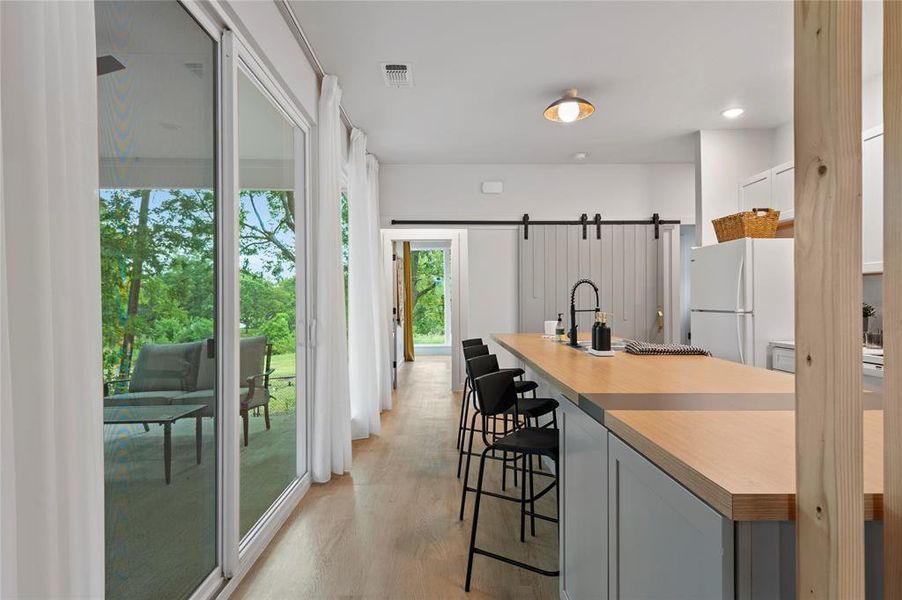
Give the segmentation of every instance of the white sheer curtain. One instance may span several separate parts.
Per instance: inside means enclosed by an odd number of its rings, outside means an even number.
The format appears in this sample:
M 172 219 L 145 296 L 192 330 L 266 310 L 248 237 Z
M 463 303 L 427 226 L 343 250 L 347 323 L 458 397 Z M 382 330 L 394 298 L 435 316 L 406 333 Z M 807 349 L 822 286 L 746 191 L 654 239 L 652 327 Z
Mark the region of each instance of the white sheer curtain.
M 2 476 L 0 480 L 0 598 L 99 597 L 104 595 L 104 498 L 103 477 L 101 340 L 96 64 L 93 2 L 0 2 L 0 37 L 2 173 L 0 192 L 0 352 L 0 445 L 2 449 Z
M 376 274 L 375 289 L 376 300 L 373 307 L 377 341 L 375 350 L 377 366 L 377 388 L 379 392 L 381 410 L 390 410 L 392 406 L 391 383 L 391 330 L 392 316 L 388 310 L 387 299 L 390 295 L 392 282 L 386 280 L 382 262 L 382 254 L 380 225 L 381 215 L 379 191 L 379 162 L 371 153 L 367 157 L 367 178 L 369 190 L 369 205 L 374 216 L 370 222 L 371 234 L 375 240 L 374 251 L 371 256 L 371 267 Z
M 391 401 L 388 374 L 387 330 L 385 326 L 384 298 L 385 288 L 382 281 L 381 242 L 379 227 L 378 184 L 378 165 L 375 158 L 366 154 L 366 135 L 356 127 L 352 132 L 349 153 L 349 186 L 348 190 L 349 216 L 349 325 L 352 343 L 349 349 L 350 385 L 352 432 L 354 439 L 380 433 L 380 413 L 383 408 L 390 408 Z
M 315 257 L 316 262 L 315 279 L 316 292 L 314 337 L 315 351 L 312 452 L 313 481 L 324 482 L 330 479 L 332 473 L 341 474 L 351 468 L 351 421 L 348 376 L 348 349 L 347 344 L 340 222 L 340 174 L 343 160 L 341 148 L 342 125 L 339 112 L 341 92 L 336 76 L 327 75 L 323 78 L 319 106 L 318 131 L 318 196 L 316 204 Z

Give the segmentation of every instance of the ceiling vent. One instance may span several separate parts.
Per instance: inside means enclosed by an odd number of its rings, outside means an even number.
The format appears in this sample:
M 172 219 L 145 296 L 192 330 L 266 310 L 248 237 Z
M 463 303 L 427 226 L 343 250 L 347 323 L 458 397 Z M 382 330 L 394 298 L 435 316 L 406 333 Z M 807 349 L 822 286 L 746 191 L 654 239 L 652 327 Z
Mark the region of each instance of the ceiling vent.
M 408 63 L 381 63 L 382 70 L 385 83 L 387 87 L 402 88 L 408 88 L 413 87 L 412 66 Z

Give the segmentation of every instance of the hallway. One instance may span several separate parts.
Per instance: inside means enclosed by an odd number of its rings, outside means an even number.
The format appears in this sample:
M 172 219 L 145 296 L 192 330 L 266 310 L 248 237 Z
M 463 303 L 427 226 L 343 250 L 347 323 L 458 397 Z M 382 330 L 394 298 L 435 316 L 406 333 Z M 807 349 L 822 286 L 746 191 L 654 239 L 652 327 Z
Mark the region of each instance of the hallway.
M 352 473 L 334 478 L 329 484 L 313 486 L 280 532 L 232 597 L 236 598 L 273 599 L 280 598 L 557 598 L 559 579 L 543 577 L 478 555 L 475 559 L 472 593 L 463 592 L 473 501 L 468 497 L 467 519 L 458 521 L 461 482 L 455 477 L 457 454 L 454 448 L 460 396 L 449 392 L 450 358 L 426 356 L 400 366 L 398 390 L 394 392 L 394 409 L 382 415 L 382 435 L 355 442 Z M 557 530 L 556 525 L 537 520 L 537 537 L 519 543 L 519 510 L 516 504 L 485 497 L 481 509 L 478 545 L 547 568 L 557 568 Z M 487 489 L 500 489 L 500 463 L 490 462 L 486 468 Z M 540 513 L 554 514 L 554 493 L 536 503 Z M 471 480 L 475 486 L 475 468 L 471 468 Z

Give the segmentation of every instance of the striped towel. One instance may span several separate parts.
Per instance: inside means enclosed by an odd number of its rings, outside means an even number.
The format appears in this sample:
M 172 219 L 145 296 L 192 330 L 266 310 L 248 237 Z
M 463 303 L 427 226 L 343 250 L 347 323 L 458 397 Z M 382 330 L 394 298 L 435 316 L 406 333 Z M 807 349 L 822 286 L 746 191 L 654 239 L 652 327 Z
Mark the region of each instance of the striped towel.
M 698 355 L 711 356 L 710 352 L 703 348 L 689 345 L 671 344 L 661 344 L 645 342 L 641 342 L 633 340 L 626 340 L 624 351 L 628 353 L 638 355 Z

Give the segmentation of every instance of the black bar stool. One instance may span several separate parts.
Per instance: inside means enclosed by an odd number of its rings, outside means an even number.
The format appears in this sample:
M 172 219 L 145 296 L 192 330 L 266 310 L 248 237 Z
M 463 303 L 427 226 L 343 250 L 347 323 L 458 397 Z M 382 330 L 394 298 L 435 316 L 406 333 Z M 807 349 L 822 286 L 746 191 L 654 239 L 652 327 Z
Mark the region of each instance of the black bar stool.
M 475 377 L 499 370 L 496 356 L 488 354 L 488 346 L 472 346 L 465 349 L 465 354 L 471 357 L 465 363 L 467 378 L 471 381 Z M 460 447 L 457 474 L 459 479 L 463 460 L 463 455 L 472 453 L 472 441 L 475 429 L 475 423 L 476 417 L 479 413 L 479 408 L 475 398 L 476 393 L 471 383 L 469 396 L 473 399 L 473 406 L 474 414 L 468 427 L 465 420 L 469 418 L 469 398 L 464 398 L 466 408 L 463 425 L 461 432 L 463 436 L 460 442 Z M 536 392 L 537 384 L 527 381 L 514 381 L 519 390 Z M 491 422 L 493 436 L 497 431 L 497 419 L 492 418 Z M 507 469 L 504 469 L 502 480 L 502 490 L 506 489 L 506 483 Z M 504 433 L 508 431 L 509 416 L 504 415 Z M 470 449 L 465 449 L 467 432 L 470 432 Z M 523 373 L 522 369 L 509 369 L 515 376 Z M 516 468 L 514 468 L 514 485 L 516 485 Z M 498 459 L 497 455 L 493 452 L 491 459 Z M 507 455 L 503 453 L 502 460 L 507 461 Z
M 467 402 L 471 387 L 469 373 L 466 373 L 465 382 L 462 399 L 459 422 L 459 428 L 456 448 L 460 449 L 463 443 L 464 430 L 467 417 Z M 488 354 L 488 347 L 484 345 L 481 338 L 474 338 L 461 341 L 464 362 L 466 366 L 466 361 L 470 358 L 484 354 Z
M 551 414 L 551 420 L 544 428 L 549 428 L 557 434 L 556 410 L 559 406 L 558 402 L 551 398 L 533 398 L 517 398 L 517 407 L 510 407 L 492 416 L 492 435 L 497 435 L 497 417 L 503 417 L 505 425 L 504 434 L 508 434 L 507 418 L 512 418 L 513 428 L 519 427 L 519 420 L 522 416 L 528 426 L 531 418 L 537 425 L 539 417 Z M 475 386 L 471 386 L 471 394 L 474 400 L 474 410 L 469 428 L 470 434 L 468 446 L 465 452 L 467 456 L 461 498 L 460 519 L 463 520 L 467 493 L 476 491 L 467 484 L 473 452 L 473 441 L 476 436 L 476 416 L 483 414 L 483 426 L 481 431 L 484 440 L 488 432 L 489 420 L 482 411 L 482 401 Z M 515 371 L 499 369 L 496 355 L 485 355 L 473 358 L 466 362 L 472 382 L 483 375 L 502 372 L 510 376 L 512 390 L 515 396 L 519 393 L 518 388 L 520 383 L 531 383 L 535 386 L 535 382 L 519 382 L 514 380 Z M 502 490 L 506 489 L 506 478 L 508 463 L 506 453 L 502 450 L 503 469 L 502 474 Z M 493 449 L 492 457 L 498 457 Z M 530 476 L 534 472 L 530 466 Z M 513 460 L 516 465 L 517 456 Z
M 559 448 L 558 432 L 554 429 L 530 427 L 523 427 L 501 437 L 489 437 L 486 432 L 488 428 L 488 419 L 513 411 L 517 423 L 519 401 L 514 386 L 514 378 L 511 373 L 498 371 L 474 378 L 472 383 L 477 390 L 483 422 L 483 440 L 486 446 L 481 453 L 477 483 L 475 504 L 469 549 L 465 589 L 469 593 L 471 581 L 474 555 L 478 554 L 547 576 L 559 576 L 559 570 L 547 570 L 476 547 L 476 540 L 481 496 L 486 495 L 520 503 L 520 532 L 521 542 L 525 539 L 525 518 L 528 514 L 532 520 L 538 518 L 557 523 L 559 518 L 535 513 L 535 501 L 546 494 L 557 485 L 556 476 L 546 488 L 536 494 L 530 476 L 530 490 L 528 499 L 526 493 L 526 457 L 549 457 L 555 464 L 555 474 L 559 472 L 558 466 Z M 523 455 L 521 495 L 519 499 L 483 490 L 485 462 L 489 452 L 495 450 Z
M 463 457 L 466 453 L 465 447 L 466 441 L 466 434 L 469 430 L 472 437 L 472 426 L 468 427 L 467 422 L 469 417 L 470 399 L 476 395 L 472 385 L 472 378 L 469 368 L 469 361 L 473 358 L 489 355 L 488 345 L 471 345 L 463 348 L 466 369 L 465 390 L 462 398 L 457 447 L 459 451 L 459 456 L 457 472 L 457 477 L 460 478 Z M 511 372 L 521 379 L 515 383 L 520 394 L 532 391 L 534 396 L 538 385 L 534 382 L 521 380 L 525 372 L 522 368 L 508 368 L 503 370 Z M 478 410 L 474 398 L 473 403 L 474 410 Z M 496 361 L 494 370 L 498 370 Z

